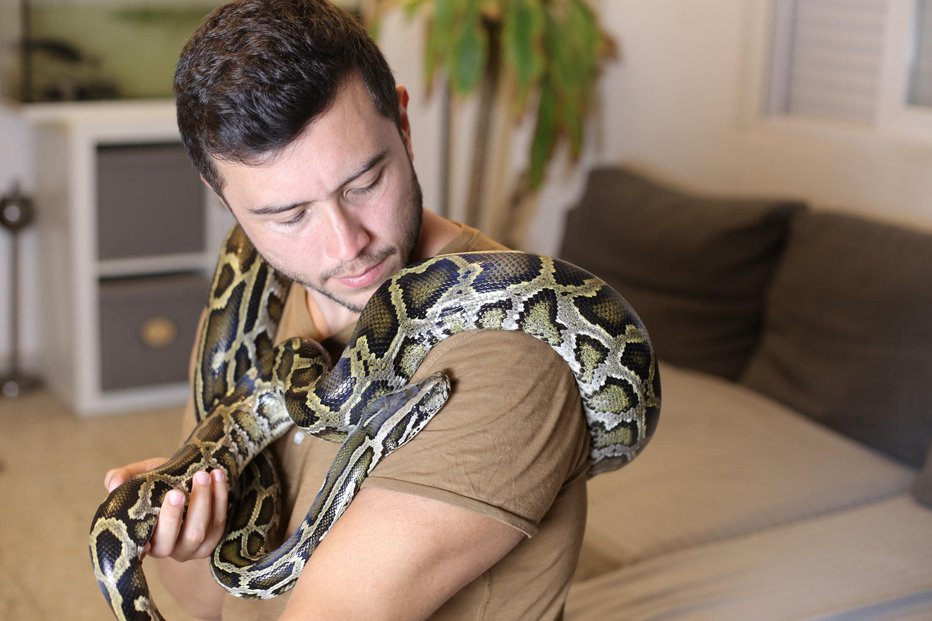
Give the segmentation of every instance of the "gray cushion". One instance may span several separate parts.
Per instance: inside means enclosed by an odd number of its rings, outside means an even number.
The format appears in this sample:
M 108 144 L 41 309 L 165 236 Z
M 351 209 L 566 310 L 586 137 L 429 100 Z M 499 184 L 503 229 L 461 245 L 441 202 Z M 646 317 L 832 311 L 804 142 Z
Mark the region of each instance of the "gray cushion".
M 568 215 L 561 256 L 599 275 L 626 297 L 644 321 L 660 358 L 676 365 L 735 379 L 739 377 L 759 339 L 764 296 L 785 242 L 790 219 L 805 206 L 791 201 L 699 196 L 664 187 L 624 168 L 604 168 L 591 171 L 582 201 Z
M 836 213 L 805 213 L 794 220 L 791 239 L 769 295 L 762 345 L 753 357 L 742 381 L 752 388 L 777 399 L 840 432 L 918 469 L 932 438 L 932 235 Z
M 780 527 L 763 529 L 742 537 L 731 537 L 706 545 L 682 547 L 571 587 L 564 618 L 576 621 L 602 621 L 620 619 L 745 621 L 749 620 L 928 621 L 932 616 L 932 590 L 929 569 L 932 565 L 932 513 L 903 495 Z M 666 513 L 675 513 L 680 509 L 671 497 Z M 619 521 L 615 529 L 623 531 L 626 525 Z M 753 493 L 767 494 L 765 487 Z
M 922 504 L 932 507 L 932 445 L 930 445 L 926 458 L 925 464 L 915 481 L 912 488 L 913 496 Z
M 906 495 L 915 478 L 915 472 L 845 437 L 740 384 L 705 374 L 660 364 L 664 392 L 660 424 L 648 448 L 631 465 L 615 473 L 598 476 L 588 482 L 588 520 L 583 549 L 583 570 L 593 572 L 634 564 L 678 550 L 800 522 L 897 495 Z M 593 550 L 599 552 L 593 568 L 589 558 Z

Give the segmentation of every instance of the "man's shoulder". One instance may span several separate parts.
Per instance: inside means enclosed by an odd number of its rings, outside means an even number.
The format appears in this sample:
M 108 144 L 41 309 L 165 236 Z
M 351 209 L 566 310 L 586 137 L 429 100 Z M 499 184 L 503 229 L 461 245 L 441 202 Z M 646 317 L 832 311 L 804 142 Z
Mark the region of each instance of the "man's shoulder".
M 459 333 L 438 344 L 425 359 L 412 379 L 418 380 L 440 371 L 450 377 L 452 389 L 449 399 L 425 430 L 381 464 L 373 474 L 372 484 L 444 500 L 490 515 L 530 535 L 534 533 L 560 490 L 588 467 L 588 435 L 575 379 L 567 364 L 549 345 L 523 332 L 482 330 Z
M 508 248 L 475 228 L 461 223 L 454 223 L 461 228 L 459 234 L 451 241 L 442 248 L 438 254 L 451 254 L 465 252 L 503 250 L 507 250 Z
M 438 344 L 426 357 L 412 379 L 416 381 L 441 371 L 450 378 L 453 389 L 449 400 L 437 419 L 436 431 L 457 429 L 454 438 L 465 428 L 468 435 L 479 429 L 498 429 L 514 443 L 529 441 L 543 431 L 561 428 L 565 439 L 585 434 L 585 422 L 575 376 L 566 361 L 550 346 L 537 338 L 519 331 L 478 330 L 457 334 Z M 532 420 L 541 428 L 521 426 L 516 430 L 514 422 Z

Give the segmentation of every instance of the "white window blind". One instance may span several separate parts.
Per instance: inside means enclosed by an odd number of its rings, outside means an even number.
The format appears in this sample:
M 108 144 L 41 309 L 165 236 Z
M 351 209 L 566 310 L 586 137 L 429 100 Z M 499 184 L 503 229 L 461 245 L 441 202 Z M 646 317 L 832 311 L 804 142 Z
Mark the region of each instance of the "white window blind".
M 886 0 L 774 0 L 773 30 L 770 81 L 766 112 L 770 114 L 825 118 L 868 123 L 875 121 L 879 105 L 886 11 Z
M 910 70 L 910 85 L 908 103 L 914 105 L 932 107 L 932 0 L 916 0 L 915 17 L 915 42 Z

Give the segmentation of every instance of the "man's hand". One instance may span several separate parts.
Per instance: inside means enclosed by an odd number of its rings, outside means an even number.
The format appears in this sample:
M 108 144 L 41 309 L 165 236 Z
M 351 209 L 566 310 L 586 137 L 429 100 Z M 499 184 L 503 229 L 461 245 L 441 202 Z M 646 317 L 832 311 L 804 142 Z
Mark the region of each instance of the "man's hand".
M 181 490 L 170 490 L 164 499 L 153 536 L 143 549 L 143 555 L 148 554 L 159 560 L 157 564 L 163 584 L 188 614 L 199 619 L 220 620 L 224 592 L 212 578 L 207 560 L 222 536 L 225 524 L 227 504 L 227 485 L 222 472 L 218 470 L 210 473 L 198 472 L 194 477 L 186 518 L 184 513 L 185 495 Z M 105 489 L 111 492 L 132 476 L 151 470 L 166 462 L 166 458 L 156 457 L 132 463 L 108 471 L 104 478 Z
M 179 562 L 208 558 L 223 536 L 226 519 L 228 490 L 223 471 L 215 470 L 209 473 L 204 470 L 195 474 L 185 516 L 185 492 L 175 489 L 167 493 L 162 505 L 154 533 L 143 552 L 157 558 L 171 558 Z M 156 457 L 132 463 L 107 471 L 104 480 L 105 489 L 111 492 L 132 476 L 148 471 L 164 463 L 166 458 Z

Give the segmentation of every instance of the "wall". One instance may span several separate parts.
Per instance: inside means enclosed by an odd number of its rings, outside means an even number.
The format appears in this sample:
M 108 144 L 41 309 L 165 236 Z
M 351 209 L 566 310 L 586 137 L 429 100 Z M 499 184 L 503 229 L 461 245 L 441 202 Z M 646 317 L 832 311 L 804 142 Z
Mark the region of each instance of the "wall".
M 572 167 L 560 153 L 551 168 L 551 179 L 536 200 L 536 212 L 522 245 L 529 249 L 550 254 L 557 250 L 565 212 L 581 192 L 589 165 L 629 162 L 672 183 L 702 191 L 749 194 L 785 195 L 807 199 L 817 206 L 830 206 L 925 228 L 932 228 L 932 143 L 871 129 L 827 124 L 760 123 L 753 114 L 761 40 L 757 26 L 761 19 L 761 0 L 604 0 L 599 4 L 606 26 L 620 44 L 621 58 L 607 68 L 600 83 L 600 108 L 588 129 L 588 146 L 578 166 Z M 415 161 L 428 207 L 439 205 L 439 97 L 429 96 L 421 83 L 422 28 L 394 15 L 385 22 L 383 45 L 400 81 L 410 87 Z M 0 109 L 0 189 L 6 189 L 13 178 L 22 178 L 29 190 L 33 173 L 27 129 L 14 117 Z M 25 291 L 22 340 L 28 361 L 38 349 L 39 330 L 30 321 L 37 303 L 35 285 L 30 278 L 39 255 L 31 232 L 25 235 Z M 459 121 L 456 134 L 457 172 L 454 194 L 459 201 L 473 109 L 468 102 L 457 106 Z M 7 269 L 0 269 L 0 360 L 5 361 L 8 350 Z M 530 128 L 524 124 L 514 129 L 512 162 L 505 167 L 510 174 L 521 169 Z M 8 240 L 0 236 L 1 265 L 7 266 Z
M 932 132 L 923 140 L 905 133 L 829 123 L 763 123 L 753 117 L 761 59 L 763 3 L 757 0 L 654 0 L 650 2 L 606 0 L 601 3 L 605 23 L 621 45 L 622 59 L 607 70 L 600 85 L 604 112 L 588 161 L 596 163 L 630 162 L 669 181 L 690 188 L 714 192 L 789 195 L 807 199 L 817 206 L 836 208 L 930 229 L 932 222 Z M 544 200 L 528 240 L 528 245 L 547 252 L 557 249 L 566 197 L 574 191 L 549 189 L 555 200 Z M 578 191 L 582 185 L 577 173 L 569 184 Z
M 587 129 L 587 147 L 576 166 L 560 151 L 550 168 L 550 180 L 538 196 L 532 222 L 523 239 L 524 248 L 545 253 L 557 253 L 565 212 L 584 190 L 586 170 L 593 165 L 630 163 L 671 183 L 699 191 L 790 196 L 805 199 L 815 207 L 841 209 L 912 226 L 932 229 L 932 132 L 925 132 L 925 139 L 871 127 L 825 122 L 787 122 L 760 119 L 757 113 L 766 43 L 766 0 L 651 0 L 603 0 L 597 2 L 606 28 L 619 44 L 621 57 L 607 66 L 599 83 L 599 107 Z M 388 20 L 385 46 L 401 82 L 419 85 L 420 31 L 402 20 Z M 439 151 L 435 141 L 416 141 L 440 119 L 435 105 L 420 101 L 424 93 L 415 86 L 413 117 L 428 121 L 415 129 L 416 162 L 429 206 L 440 197 L 427 191 L 438 176 Z M 468 155 L 465 147 L 474 113 L 468 102 L 459 106 L 452 214 L 458 216 Z M 522 167 L 531 129 L 526 123 L 515 128 L 508 174 L 515 175 Z M 890 7 L 902 13 L 901 0 L 890 0 Z

